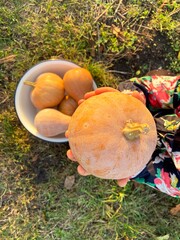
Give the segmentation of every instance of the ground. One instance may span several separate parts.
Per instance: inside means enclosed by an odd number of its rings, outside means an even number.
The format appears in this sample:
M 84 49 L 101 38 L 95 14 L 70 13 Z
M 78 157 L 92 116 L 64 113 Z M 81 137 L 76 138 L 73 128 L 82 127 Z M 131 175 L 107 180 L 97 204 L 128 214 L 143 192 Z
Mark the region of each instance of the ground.
M 90 176 L 85 178 L 78 175 L 76 169 L 77 165 L 67 159 L 66 152 L 69 148 L 68 143 L 48 143 L 34 137 L 23 127 L 18 118 L 14 106 L 14 97 L 17 84 L 22 75 L 32 66 L 40 61 L 53 58 L 70 60 L 90 70 L 98 86 L 110 86 L 117 87 L 119 81 L 125 80 L 135 76 L 143 76 L 148 71 L 157 68 L 169 69 L 176 74 L 180 73 L 179 56 L 179 25 L 178 16 L 180 7 L 178 1 L 157 1 L 149 0 L 145 1 L 133 0 L 124 1 L 82 0 L 78 1 L 74 0 L 60 1 L 31 0 L 26 3 L 22 0 L 14 0 L 8 1 L 0 0 L 0 141 L 0 239 L 5 240 L 53 239 L 70 240 L 95 240 L 133 240 L 160 239 L 179 240 L 180 225 L 178 219 L 178 214 L 171 214 L 177 211 L 170 210 L 180 203 L 178 199 L 169 197 L 145 186 L 141 187 L 130 182 L 125 188 L 119 188 L 115 181 L 107 181 Z

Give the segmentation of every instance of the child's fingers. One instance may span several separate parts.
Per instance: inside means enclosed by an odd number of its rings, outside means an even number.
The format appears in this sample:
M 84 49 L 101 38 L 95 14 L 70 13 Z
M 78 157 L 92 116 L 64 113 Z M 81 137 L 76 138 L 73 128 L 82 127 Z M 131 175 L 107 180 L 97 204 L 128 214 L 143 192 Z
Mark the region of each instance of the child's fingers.
M 120 187 L 125 187 L 129 180 L 129 178 L 123 178 L 125 179 L 121 179 L 117 180 L 117 182 Z
M 78 101 L 78 105 L 82 104 L 81 103 L 85 101 L 85 99 L 81 99 Z
M 84 98 L 79 100 L 78 102 L 78 106 L 79 105 L 85 101 L 87 99 L 95 95 L 95 91 L 91 91 L 86 93 L 85 92 Z
M 90 175 L 83 167 L 79 165 L 77 168 L 78 173 L 83 176 L 87 176 Z M 71 150 L 69 149 L 67 152 L 67 156 L 70 160 L 75 161 L 76 161 L 76 160 L 73 155 Z
M 100 87 L 102 88 L 98 88 L 93 91 L 92 91 L 85 93 L 84 98 L 85 99 L 81 99 L 78 101 L 78 105 L 79 105 L 83 102 L 89 98 L 94 96 L 97 95 L 98 95 L 105 92 L 117 92 L 119 91 L 115 89 L 110 87 Z
M 109 87 L 102 87 L 98 88 L 93 91 L 89 92 L 84 95 L 84 99 L 87 99 L 96 95 L 98 95 L 105 92 L 117 92 L 115 91 L 119 92 L 119 91 L 113 88 Z
M 68 133 L 69 135 L 68 131 L 68 129 L 65 133 L 65 137 L 68 138 Z
M 76 161 L 76 160 L 73 155 L 71 150 L 69 149 L 66 154 L 67 154 L 67 156 L 70 160 L 75 161 Z
M 136 98 L 142 102 L 144 104 L 146 104 L 146 99 L 143 93 L 139 93 L 139 92 L 135 90 L 136 91 L 125 90 L 123 91 L 122 92 L 122 93 L 130 95 Z
M 133 91 L 131 95 L 139 100 L 143 103 L 146 104 L 146 100 L 144 95 L 142 95 L 137 91 Z
M 78 173 L 83 176 L 87 176 L 90 175 L 80 164 L 77 168 Z
M 96 95 L 95 92 L 96 91 L 89 91 L 91 92 L 87 92 L 84 96 L 84 99 L 87 99 L 91 97 Z
M 98 95 L 102 93 L 109 92 L 120 92 L 118 90 L 110 87 L 100 87 L 102 88 L 98 88 L 95 90 L 95 94 Z

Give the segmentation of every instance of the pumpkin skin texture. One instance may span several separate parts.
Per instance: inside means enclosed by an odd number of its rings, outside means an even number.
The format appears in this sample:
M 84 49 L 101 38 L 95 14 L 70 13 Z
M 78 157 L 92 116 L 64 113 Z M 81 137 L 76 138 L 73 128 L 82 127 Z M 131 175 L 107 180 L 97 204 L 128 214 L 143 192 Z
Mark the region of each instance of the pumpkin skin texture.
M 68 128 L 68 127 L 71 117 L 64 114 L 55 109 L 47 108 L 46 109 L 40 110 L 36 115 L 34 121 L 34 125 L 39 133 L 44 136 L 49 137 L 57 136 L 57 135 L 65 132 Z
M 87 69 L 83 68 L 75 68 L 66 72 L 63 78 L 64 84 L 65 89 L 69 96 L 70 96 L 78 102 L 81 99 L 83 99 L 85 93 L 90 92 L 92 89 L 93 91 L 93 79 L 91 74 Z
M 155 122 L 151 114 L 144 104 L 139 100 L 129 95 L 118 92 L 107 92 L 91 97 L 80 104 L 74 113 L 69 124 L 68 133 L 69 144 L 74 157 L 81 166 L 89 173 L 97 177 L 107 179 L 122 179 L 131 177 L 143 169 L 150 159 L 152 154 L 155 149 L 157 141 L 157 135 Z M 137 126 L 144 126 L 145 123 L 145 131 L 136 135 L 137 131 Z M 132 132 L 133 134 L 130 134 L 127 138 L 126 133 Z M 135 132 L 135 137 L 132 139 L 130 138 Z M 148 132 L 146 128 L 148 125 Z
M 28 85 L 28 84 L 34 87 L 34 88 L 31 93 L 31 101 L 34 106 L 38 109 L 42 109 L 56 106 L 60 103 L 64 96 L 65 91 L 64 88 L 64 84 L 62 78 L 56 74 L 52 73 L 44 73 L 40 75 L 39 75 L 36 80 L 35 82 L 31 82 L 25 81 L 24 83 Z

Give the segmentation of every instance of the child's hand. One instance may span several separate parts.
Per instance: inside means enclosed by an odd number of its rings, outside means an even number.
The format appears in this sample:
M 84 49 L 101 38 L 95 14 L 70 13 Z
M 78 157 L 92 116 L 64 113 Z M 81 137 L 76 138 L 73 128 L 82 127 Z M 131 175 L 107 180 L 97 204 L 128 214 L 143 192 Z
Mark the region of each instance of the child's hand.
M 87 99 L 96 95 L 97 95 L 107 92 L 119 92 L 119 91 L 113 88 L 109 87 L 100 87 L 102 88 L 98 88 L 93 91 L 89 92 L 88 92 L 84 95 L 84 99 L 79 100 L 78 104 L 80 104 L 86 100 Z
M 85 176 L 91 175 L 80 165 L 78 165 L 77 170 L 80 175 Z M 69 149 L 67 152 L 67 156 L 70 160 L 75 161 L 76 161 L 76 160 L 73 155 L 71 150 Z M 67 134 L 68 134 L 66 131 L 66 136 L 67 138 Z
M 118 92 L 120 91 L 110 87 L 100 87 L 102 88 L 97 88 L 96 90 L 89 92 L 84 95 L 84 99 L 79 100 L 78 104 L 80 105 L 83 102 L 89 98 L 94 96 L 97 95 L 107 92 Z M 145 99 L 138 91 L 135 91 L 131 92 L 124 92 L 122 93 L 131 95 L 136 98 L 143 102 L 145 105 Z M 83 176 L 86 176 L 91 175 L 80 165 L 78 165 L 77 170 L 79 174 Z M 124 178 L 126 179 L 121 179 L 117 180 L 117 182 L 120 187 L 125 187 L 130 178 Z M 67 157 L 71 160 L 76 162 L 76 160 L 73 155 L 72 151 L 69 149 L 67 152 Z M 68 131 L 66 131 L 65 135 L 68 139 Z
M 136 98 L 142 102 L 144 104 L 146 104 L 146 99 L 143 93 L 139 93 L 138 91 L 126 91 L 126 90 L 121 93 L 124 93 L 130 95 Z
M 79 174 L 83 176 L 87 176 L 91 174 L 89 173 L 80 165 L 78 165 L 77 170 Z M 121 179 L 117 180 L 117 184 L 121 187 L 125 187 L 129 180 L 129 178 L 123 178 L 125 179 Z M 67 152 L 67 156 L 70 160 L 75 161 L 76 161 L 76 160 L 73 155 L 71 150 L 69 149 Z

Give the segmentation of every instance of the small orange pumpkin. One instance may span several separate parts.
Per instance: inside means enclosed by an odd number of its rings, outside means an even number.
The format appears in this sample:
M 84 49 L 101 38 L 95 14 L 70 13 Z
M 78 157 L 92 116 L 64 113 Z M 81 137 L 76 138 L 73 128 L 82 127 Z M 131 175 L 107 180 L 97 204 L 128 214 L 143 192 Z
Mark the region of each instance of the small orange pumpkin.
M 84 169 L 89 173 L 99 178 L 112 179 L 121 179 L 129 177 L 137 173 L 142 170 L 150 159 L 152 154 L 155 149 L 157 141 L 157 135 L 155 122 L 150 112 L 142 102 L 132 96 L 117 92 L 106 92 L 88 99 L 78 106 L 70 121 L 68 129 L 68 135 L 69 143 L 73 156 Z
M 93 91 L 93 79 L 91 74 L 87 69 L 83 68 L 75 68 L 66 72 L 63 78 L 64 84 L 65 89 L 68 94 L 69 95 L 78 102 L 81 99 L 83 99 L 85 93 L 90 92 L 92 89 Z
M 66 95 L 62 101 L 60 103 L 58 107 L 58 110 L 63 113 L 70 116 L 72 115 L 78 106 L 77 102 L 71 97 L 67 95 Z
M 67 130 L 71 117 L 62 113 L 55 109 L 50 108 L 46 108 L 39 111 L 36 115 L 34 121 L 34 125 L 39 133 L 44 136 L 49 137 L 57 136 L 58 135 L 65 132 Z
M 34 88 L 31 93 L 31 100 L 34 106 L 38 109 L 42 109 L 50 107 L 54 107 L 58 105 L 62 99 L 63 99 L 65 90 L 64 91 L 64 86 L 62 78 L 56 74 L 48 72 L 49 73 L 44 73 L 38 76 L 35 82 L 25 81 L 24 84 L 29 85 L 34 87 Z

